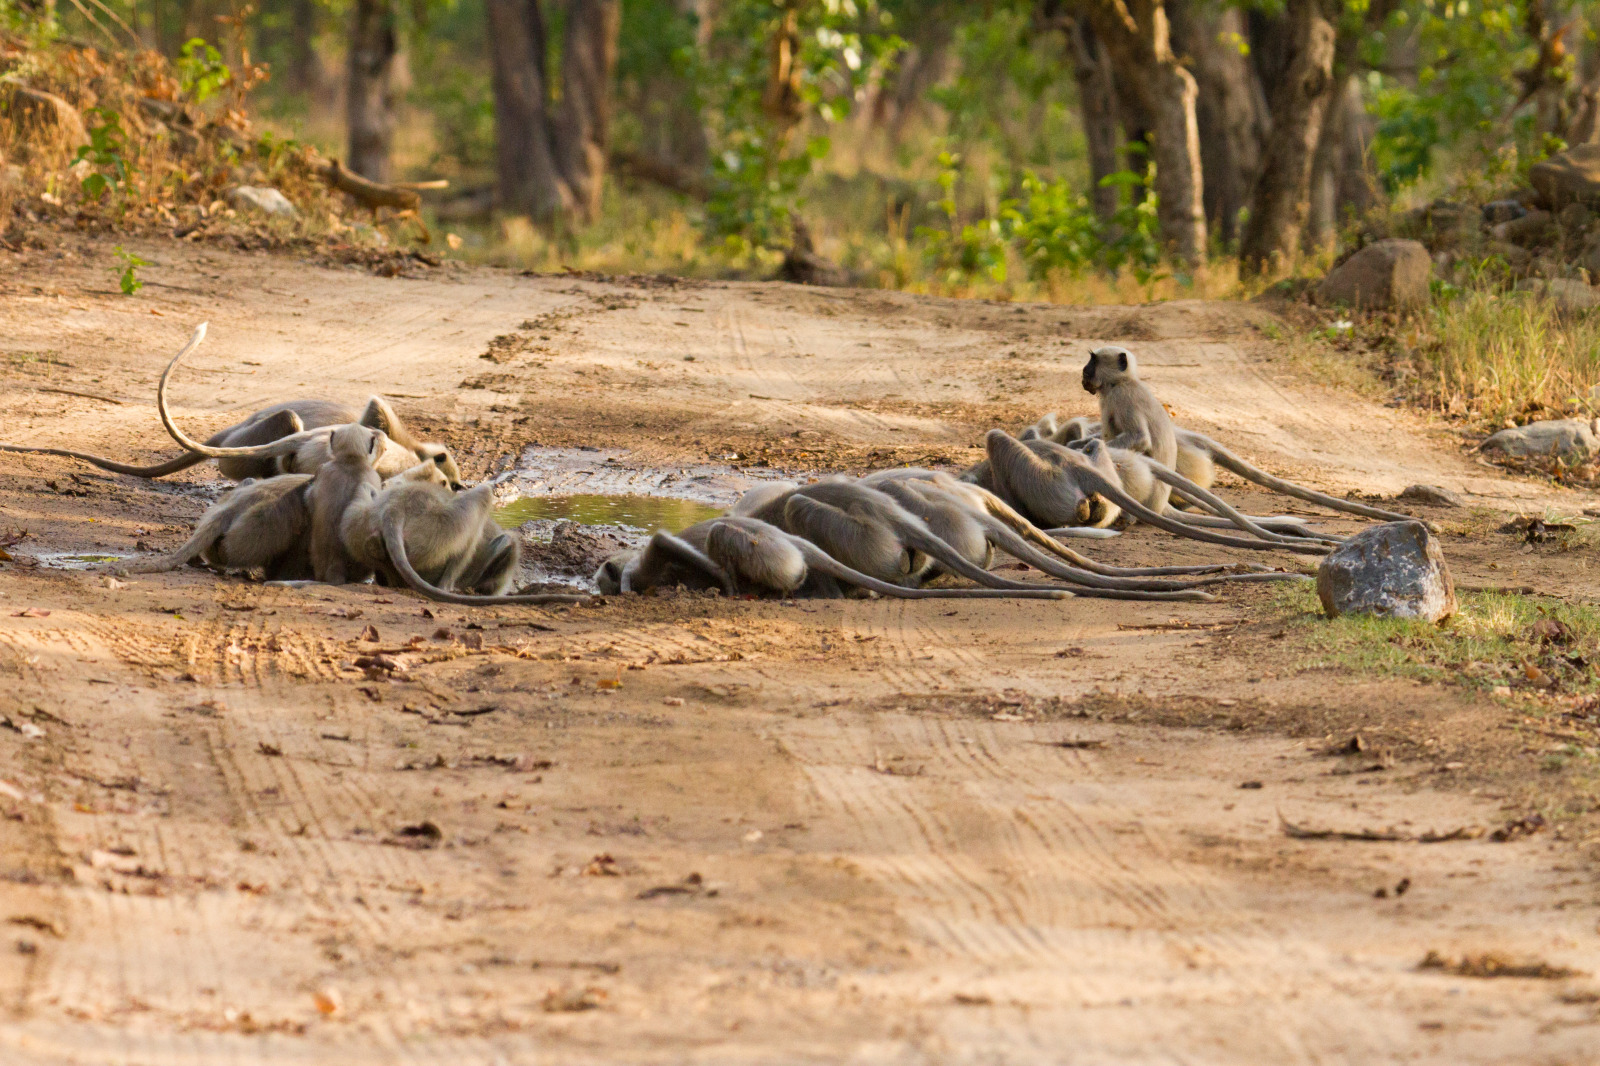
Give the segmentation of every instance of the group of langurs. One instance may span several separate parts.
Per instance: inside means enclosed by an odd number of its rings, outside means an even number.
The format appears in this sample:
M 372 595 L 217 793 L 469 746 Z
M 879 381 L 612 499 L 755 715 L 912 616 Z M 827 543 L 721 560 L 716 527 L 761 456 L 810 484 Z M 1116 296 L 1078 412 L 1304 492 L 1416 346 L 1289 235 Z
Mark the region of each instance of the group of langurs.
M 726 514 L 676 533 L 656 532 L 643 547 L 607 558 L 593 578 L 600 593 L 615 594 L 678 586 L 740 594 L 835 597 L 855 592 L 902 598 L 1066 598 L 1077 596 L 1149 600 L 1211 600 L 1203 586 L 1239 581 L 1305 580 L 1307 575 L 1249 564 L 1119 567 L 1093 561 L 1062 542 L 1113 536 L 1112 523 L 1132 519 L 1196 540 L 1237 547 L 1322 555 L 1341 542 L 1289 516 L 1246 516 L 1210 491 L 1219 466 L 1264 487 L 1345 513 L 1401 522 L 1413 517 L 1330 496 L 1272 477 L 1203 435 L 1177 427 L 1124 347 L 1095 348 L 1083 370 L 1082 387 L 1099 399 L 1100 419 L 1045 417 L 1016 436 L 997 428 L 986 434 L 986 458 L 959 475 L 922 468 L 891 468 L 859 478 L 835 476 L 804 485 L 777 481 L 749 491 Z M 583 595 L 510 593 L 520 563 L 520 542 L 493 522 L 491 484 L 465 487 L 447 447 L 414 439 L 385 400 L 374 396 L 362 411 L 328 400 L 291 401 L 266 408 L 200 442 L 181 431 L 166 406 L 171 372 L 206 337 L 203 323 L 163 371 L 156 394 L 161 421 L 186 452 L 164 463 L 140 467 L 70 450 L 0 444 L 0 450 L 63 455 L 115 472 L 153 479 L 214 458 L 224 476 L 240 482 L 204 513 L 192 537 L 174 552 L 112 565 L 120 571 L 147 573 L 194 565 L 262 574 L 267 581 L 405 585 L 433 600 L 472 605 L 575 602 Z M 1066 584 L 1005 579 L 990 571 L 997 549 Z M 982 587 L 927 586 L 940 574 L 964 577 Z

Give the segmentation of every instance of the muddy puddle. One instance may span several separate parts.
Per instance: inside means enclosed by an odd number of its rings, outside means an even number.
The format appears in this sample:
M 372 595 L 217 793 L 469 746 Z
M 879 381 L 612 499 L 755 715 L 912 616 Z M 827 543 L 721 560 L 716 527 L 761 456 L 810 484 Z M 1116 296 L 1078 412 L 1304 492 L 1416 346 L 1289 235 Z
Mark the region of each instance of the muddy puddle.
M 35 557 L 40 565 L 54 569 L 79 570 L 87 570 L 102 564 L 115 562 L 130 557 L 120 554 L 88 553 L 39 553 Z
M 676 533 L 690 526 L 722 514 L 724 508 L 695 500 L 667 497 L 624 495 L 575 494 L 521 497 L 495 510 L 495 520 L 504 528 L 513 529 L 531 521 L 572 521 L 591 526 L 619 526 L 651 533 L 663 529 Z
M 597 513 L 590 502 L 596 498 L 628 498 L 630 513 L 658 522 L 654 527 L 610 517 L 595 519 L 596 524 L 619 523 L 645 528 L 671 528 L 671 520 L 661 520 L 641 499 L 665 499 L 681 505 L 702 505 L 711 509 L 694 517 L 697 522 L 731 506 L 744 492 L 757 485 L 783 479 L 807 480 L 814 475 L 766 468 L 739 469 L 717 464 L 650 468 L 630 461 L 628 452 L 607 450 L 528 448 L 517 459 L 514 467 L 496 477 L 496 498 L 502 510 L 517 502 L 550 498 L 566 498 L 575 502 L 562 506 Z M 528 513 L 529 518 L 565 518 L 582 522 L 587 520 L 577 513 Z

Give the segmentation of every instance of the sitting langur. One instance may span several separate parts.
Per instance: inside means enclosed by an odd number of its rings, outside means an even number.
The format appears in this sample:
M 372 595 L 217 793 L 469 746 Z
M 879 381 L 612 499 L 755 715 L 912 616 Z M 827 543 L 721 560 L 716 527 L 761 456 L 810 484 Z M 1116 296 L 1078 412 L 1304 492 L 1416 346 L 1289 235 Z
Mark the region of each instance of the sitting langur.
M 271 580 L 300 580 L 311 577 L 312 567 L 308 550 L 310 514 L 305 491 L 313 476 L 289 473 L 261 480 L 248 480 L 230 489 L 203 515 L 189 541 L 172 553 L 130 562 L 119 562 L 106 567 L 114 572 L 141 573 L 167 572 L 188 564 L 206 565 L 221 570 L 262 570 Z
M 619 553 L 607 559 L 594 576 L 601 593 L 613 594 L 683 586 L 693 589 L 719 588 L 729 596 L 744 592 L 836 598 L 853 589 L 901 599 L 1006 598 L 1067 599 L 1074 594 L 1066 589 L 912 588 L 878 579 L 848 567 L 807 540 L 757 519 L 740 516 L 725 516 L 697 524 L 677 535 L 658 530 L 643 549 Z
M 382 431 L 352 423 L 336 427 L 329 438 L 331 459 L 318 468 L 306 493 L 310 514 L 310 538 L 309 551 L 314 580 L 330 584 L 365 581 L 373 571 L 350 557 L 341 536 L 342 523 L 353 505 L 365 504 L 375 496 L 382 483 L 374 464 L 389 440 Z M 430 462 L 426 467 L 436 469 Z
M 385 576 L 391 585 L 405 585 L 435 601 L 473 605 L 578 602 L 589 597 L 563 594 L 504 595 L 515 575 L 520 556 L 518 540 L 495 525 L 492 515 L 492 488 L 487 482 L 457 494 L 433 464 L 422 464 L 385 484 L 366 501 L 354 503 L 346 512 L 341 531 L 346 553 L 356 564 Z
M 1082 373 L 1083 389 L 1097 397 L 1107 445 L 1148 456 L 1169 469 L 1175 468 L 1177 460 L 1176 430 L 1170 416 L 1152 390 L 1139 379 L 1136 358 L 1125 347 L 1105 346 L 1092 351 Z M 1159 514 L 1166 510 L 1170 490 L 1164 483 L 1155 487 L 1146 505 Z
M 386 401 L 374 395 L 360 411 L 345 404 L 327 400 L 305 399 L 271 405 L 212 435 L 203 444 L 208 449 L 250 449 L 293 436 L 353 422 L 384 431 L 391 441 L 391 452 L 406 452 L 385 465 L 389 469 L 423 460 L 438 463 L 453 482 L 459 482 L 459 471 L 445 446 L 415 440 Z M 195 466 L 214 456 L 192 450 L 160 464 L 136 466 L 73 450 L 0 444 L 0 451 L 56 455 L 78 459 L 105 470 L 138 477 L 157 478 Z M 320 457 L 316 450 L 298 450 L 287 462 L 278 455 L 257 456 L 234 454 L 216 456 L 219 472 L 229 479 L 265 478 L 281 472 L 314 473 Z M 177 358 L 182 359 L 205 336 L 202 324 Z
M 979 473 L 989 483 L 983 484 L 1039 526 L 1050 528 L 1060 519 L 1075 520 L 1085 499 L 1098 494 L 1140 521 L 1187 538 L 1231 546 L 1256 549 L 1277 548 L 1305 554 L 1325 554 L 1330 548 L 1324 543 L 1308 543 L 1303 538 L 1245 539 L 1190 525 L 1152 509 L 1123 490 L 1114 468 L 1108 478 L 1104 468 L 1112 462 L 1102 441 L 1085 441 L 1082 448 L 1069 448 L 1041 440 L 1020 441 L 997 428 L 986 435 L 987 461 L 968 471 L 964 478 L 973 481 Z M 1176 478 L 1169 470 L 1161 476 Z

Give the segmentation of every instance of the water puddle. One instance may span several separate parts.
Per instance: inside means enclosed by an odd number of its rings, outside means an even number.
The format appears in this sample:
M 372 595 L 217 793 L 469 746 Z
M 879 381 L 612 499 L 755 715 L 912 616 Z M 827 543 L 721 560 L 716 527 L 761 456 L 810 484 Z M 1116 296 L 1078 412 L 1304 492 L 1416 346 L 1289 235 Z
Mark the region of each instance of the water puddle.
M 130 557 L 125 555 L 115 554 L 71 553 L 41 553 L 35 556 L 41 566 L 57 569 L 76 570 L 87 570 L 98 565 L 117 561 Z
M 619 526 L 650 533 L 660 530 L 676 533 L 697 523 L 721 515 L 724 508 L 709 503 L 688 499 L 659 496 L 579 494 L 520 497 L 495 510 L 494 517 L 502 528 L 515 529 L 530 521 L 573 521 L 590 526 Z

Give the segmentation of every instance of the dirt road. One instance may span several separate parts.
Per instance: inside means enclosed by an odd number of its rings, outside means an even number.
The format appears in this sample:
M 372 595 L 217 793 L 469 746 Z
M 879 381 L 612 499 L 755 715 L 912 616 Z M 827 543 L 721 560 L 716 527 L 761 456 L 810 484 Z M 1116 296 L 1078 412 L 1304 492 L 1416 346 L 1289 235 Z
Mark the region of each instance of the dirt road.
M 1363 677 L 1312 663 L 1282 635 L 1294 605 L 1271 589 L 1230 590 L 1216 604 L 757 602 L 682 594 L 550 610 L 441 608 L 373 586 L 280 590 L 197 571 L 127 580 L 14 563 L 0 569 L 0 950 L 0 1062 L 24 1064 L 775 1062 L 931 1063 L 1600 1062 L 1600 902 L 1594 879 L 1595 814 L 1576 799 L 1550 829 L 1504 843 L 1468 833 L 1437 843 L 1290 837 L 1284 824 L 1411 837 L 1499 827 L 1548 795 L 1580 796 L 1591 759 L 1549 773 L 1551 740 L 1475 689 Z M 1488 509 L 1583 504 L 1478 466 L 1439 428 L 1296 380 L 1254 326 L 1266 312 L 1210 303 L 1131 308 L 1023 307 L 765 285 L 461 273 L 387 280 L 280 259 L 160 244 L 133 249 L 156 263 L 139 298 L 107 295 L 109 248 L 87 241 L 6 260 L 0 275 L 0 410 L 5 438 L 146 459 L 168 454 L 153 412 L 153 379 L 198 319 L 212 336 L 173 392 L 181 420 L 205 431 L 284 394 L 387 395 L 478 475 L 503 469 L 527 446 L 608 448 L 611 484 L 707 462 L 814 470 L 971 459 L 984 428 L 1090 409 L 1075 373 L 1088 341 L 1129 343 L 1180 416 L 1273 468 L 1337 491 L 1441 483 Z M 126 553 L 178 544 L 216 486 L 205 468 L 153 485 L 54 459 L 0 455 L 0 527 L 29 531 L 12 554 Z M 1600 594 L 1582 553 L 1519 553 L 1490 511 L 1432 512 L 1463 584 L 1524 583 L 1583 600 Z M 1486 979 L 1419 965 L 1429 953 L 1547 963 L 1544 976 Z M 1104 548 L 1112 561 L 1225 555 L 1134 531 Z M 395 672 L 352 665 L 378 648 L 401 662 Z

